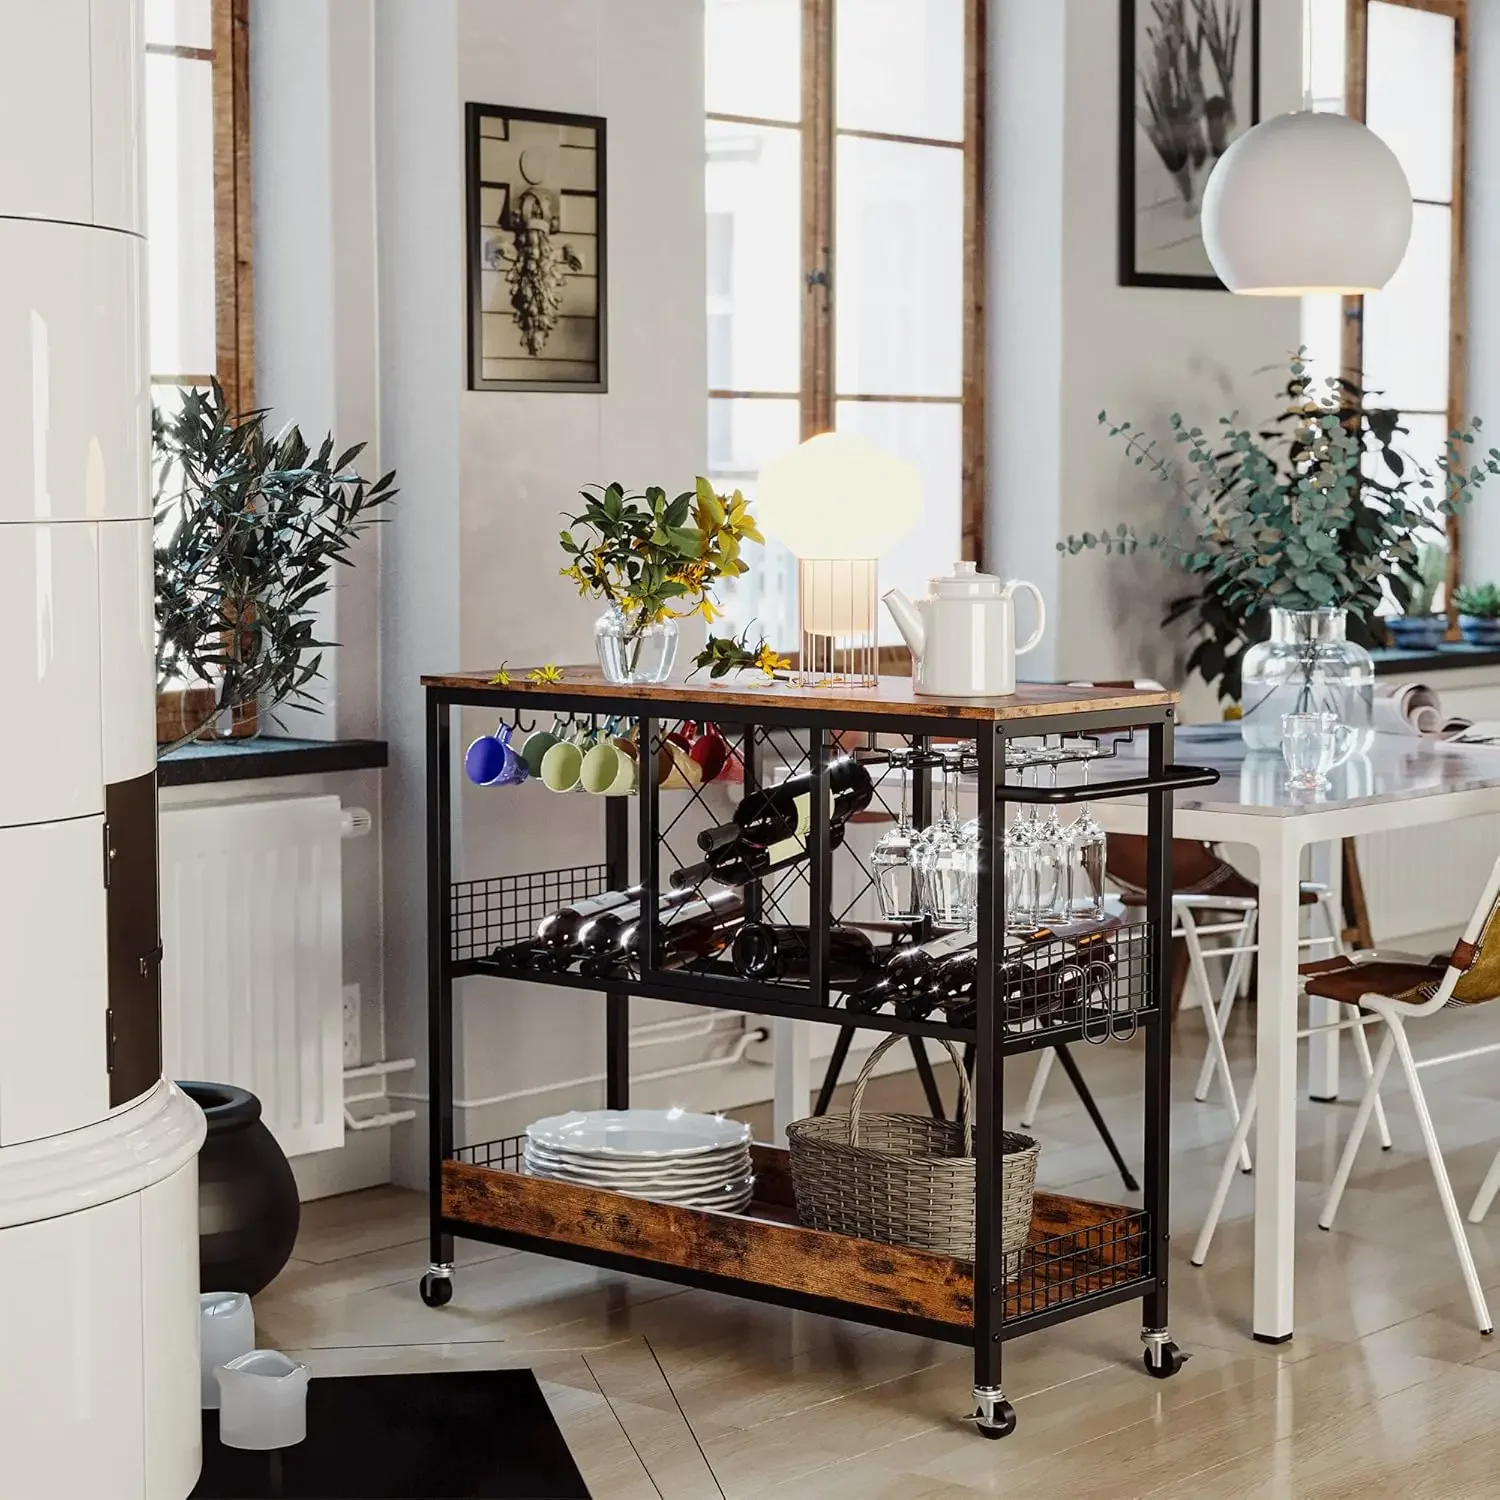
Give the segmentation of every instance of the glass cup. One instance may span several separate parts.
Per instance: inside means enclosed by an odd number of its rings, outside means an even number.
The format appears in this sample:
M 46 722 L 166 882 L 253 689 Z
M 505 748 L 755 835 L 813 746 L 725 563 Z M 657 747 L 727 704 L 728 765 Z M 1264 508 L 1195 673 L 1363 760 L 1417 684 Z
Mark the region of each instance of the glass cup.
M 891 751 L 888 763 L 901 773 L 901 798 L 899 818 L 895 827 L 884 834 L 872 849 L 870 864 L 882 917 L 888 921 L 919 921 L 923 916 L 921 860 L 925 839 L 910 821 L 910 774 L 913 758 L 910 751 Z
M 967 837 L 956 820 L 953 784 L 960 767 L 960 755 L 943 752 L 942 761 L 943 802 L 939 820 L 924 831 L 920 862 L 923 910 L 936 924 L 945 927 L 964 927 L 973 923 L 976 906 L 976 860 L 972 840 Z
M 1282 754 L 1288 769 L 1287 788 L 1300 791 L 1315 791 L 1327 786 L 1329 771 L 1346 759 L 1353 741 L 1352 733 L 1336 714 L 1329 712 L 1309 712 L 1282 715 Z

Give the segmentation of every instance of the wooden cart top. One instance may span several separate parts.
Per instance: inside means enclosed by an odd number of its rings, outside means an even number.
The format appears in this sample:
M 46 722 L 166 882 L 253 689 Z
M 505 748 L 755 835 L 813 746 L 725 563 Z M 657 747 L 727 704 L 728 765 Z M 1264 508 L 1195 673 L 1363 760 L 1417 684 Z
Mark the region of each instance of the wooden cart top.
M 423 686 L 469 691 L 492 690 L 539 700 L 593 698 L 660 704 L 719 705 L 822 713 L 844 711 L 893 717 L 1001 722 L 1079 713 L 1172 707 L 1180 695 L 1168 690 L 1030 683 L 1019 684 L 1016 694 L 986 698 L 944 699 L 916 695 L 911 677 L 882 677 L 876 687 L 805 687 L 783 680 L 765 681 L 746 671 L 733 680 L 712 681 L 704 673 L 689 681 L 677 679 L 659 684 L 615 684 L 606 681 L 597 665 L 562 666 L 562 680 L 551 684 L 526 681 L 527 667 L 508 667 L 508 684 L 497 683 L 495 670 L 424 675 Z

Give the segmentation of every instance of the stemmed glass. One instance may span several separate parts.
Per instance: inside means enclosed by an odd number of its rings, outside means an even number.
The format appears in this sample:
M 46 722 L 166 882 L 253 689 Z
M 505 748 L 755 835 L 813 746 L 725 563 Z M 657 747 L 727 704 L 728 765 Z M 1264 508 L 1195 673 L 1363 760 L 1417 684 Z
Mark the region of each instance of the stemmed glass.
M 1067 857 L 1069 834 L 1058 817 L 1057 804 L 1049 804 L 1046 818 L 1035 825 L 1032 835 L 1032 856 L 1034 868 L 1035 898 L 1032 916 L 1037 923 L 1065 918 L 1068 914 Z M 1065 751 L 1044 749 L 1039 756 L 1039 762 L 1050 769 L 1050 787 L 1056 790 L 1058 765 Z
M 975 907 L 974 852 L 971 838 L 967 838 L 956 819 L 952 784 L 962 761 L 959 752 L 940 751 L 942 766 L 942 810 L 938 820 L 925 831 L 921 859 L 922 883 L 922 901 L 925 912 L 938 926 L 963 927 L 974 921 Z
M 1038 899 L 1035 839 L 1038 827 L 1033 804 L 1022 804 L 1016 819 L 1006 830 L 1004 844 L 1007 931 L 1027 932 L 1035 925 Z M 1029 757 L 1019 762 L 1019 785 L 1025 787 L 1027 771 L 1033 769 L 1034 762 Z
M 913 825 L 910 818 L 910 779 L 914 756 L 910 750 L 892 750 L 889 756 L 889 764 L 901 773 L 901 797 L 899 818 L 895 827 L 884 834 L 872 849 L 871 867 L 882 917 L 888 921 L 919 921 L 924 915 L 922 896 L 922 858 L 926 840 L 924 834 Z
M 1082 802 L 1080 814 L 1068 831 L 1066 847 L 1066 897 L 1068 918 L 1074 921 L 1098 920 L 1104 916 L 1104 890 L 1106 867 L 1106 832 L 1093 816 L 1090 803 Z M 1092 756 L 1085 751 L 1080 758 L 1083 786 L 1088 785 Z

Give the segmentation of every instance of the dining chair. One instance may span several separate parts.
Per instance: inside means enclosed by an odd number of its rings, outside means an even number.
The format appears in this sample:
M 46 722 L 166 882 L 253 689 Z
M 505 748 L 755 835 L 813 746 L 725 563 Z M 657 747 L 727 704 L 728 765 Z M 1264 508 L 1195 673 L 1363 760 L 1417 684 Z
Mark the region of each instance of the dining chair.
M 1193 1097 L 1201 1103 L 1207 1099 L 1216 1073 L 1220 1076 L 1231 1121 L 1238 1126 L 1241 1113 L 1223 1038 L 1237 997 L 1247 991 L 1257 946 L 1259 888 L 1224 858 L 1214 845 L 1195 840 L 1173 838 L 1171 848 L 1173 937 L 1182 939 L 1188 956 L 1188 972 L 1201 996 L 1207 1042 Z M 1108 834 L 1106 844 L 1106 872 L 1127 912 L 1143 910 L 1147 897 L 1147 840 L 1138 835 Z M 1318 917 L 1323 931 L 1300 939 L 1301 948 L 1329 947 L 1342 952 L 1342 932 L 1332 893 L 1325 885 L 1303 881 L 1300 898 L 1302 906 Z M 1051 1068 L 1051 1054 L 1041 1055 L 1019 1123 L 1026 1129 L 1035 1118 Z M 1209 977 L 1209 961 L 1225 963 L 1222 985 L 1216 991 Z M 1362 1068 L 1368 1076 L 1371 1060 L 1361 1032 L 1356 1043 Z M 1243 1140 L 1239 1152 L 1242 1170 L 1253 1168 L 1248 1146 Z
M 1319 1219 L 1320 1229 L 1331 1229 L 1359 1147 L 1372 1117 L 1380 1108 L 1379 1090 L 1393 1055 L 1399 1059 L 1411 1096 L 1437 1191 L 1480 1333 L 1493 1333 L 1492 1321 L 1420 1079 L 1421 1069 L 1500 1052 L 1500 1042 L 1415 1060 L 1406 1031 L 1407 1024 L 1446 1009 L 1470 1009 L 1500 997 L 1500 921 L 1495 920 L 1500 898 L 1500 862 L 1498 858 L 1482 895 L 1452 955 L 1423 961 L 1377 951 L 1316 961 L 1302 966 L 1303 991 L 1351 1009 L 1355 1015 L 1326 1029 L 1354 1029 L 1360 1035 L 1366 1025 L 1384 1025 L 1384 1036 Z M 1234 1153 L 1231 1147 L 1215 1198 L 1192 1259 L 1202 1265 L 1232 1174 Z M 1498 1152 L 1469 1212 L 1472 1222 L 1480 1222 L 1500 1185 L 1500 1156 Z M 1239 1135 L 1254 1114 L 1253 1091 L 1246 1104 Z

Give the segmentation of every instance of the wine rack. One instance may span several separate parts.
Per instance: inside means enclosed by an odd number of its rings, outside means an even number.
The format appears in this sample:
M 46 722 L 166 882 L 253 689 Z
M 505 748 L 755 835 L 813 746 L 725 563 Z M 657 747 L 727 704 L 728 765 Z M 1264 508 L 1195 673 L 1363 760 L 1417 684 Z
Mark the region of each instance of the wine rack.
M 567 668 L 563 682 L 494 684 L 483 675 L 427 678 L 432 1261 L 423 1295 L 439 1304 L 451 1295 L 454 1237 L 470 1237 L 968 1344 L 974 1349 L 975 1395 L 981 1413 L 1003 1411 L 1001 1349 L 1008 1338 L 1126 1300 L 1141 1300 L 1148 1367 L 1160 1374 L 1178 1357 L 1167 1336 L 1167 1200 L 1170 1157 L 1170 1007 L 1166 998 L 1172 793 L 1218 779 L 1215 772 L 1171 763 L 1175 698 L 1169 692 L 1024 686 L 1012 698 L 946 703 L 915 697 L 909 681 L 886 679 L 875 690 L 739 687 L 718 683 L 614 686 L 590 669 Z M 755 1147 L 756 1197 L 743 1217 L 690 1209 L 525 1175 L 516 1138 L 465 1144 L 454 1139 L 454 984 L 477 976 L 598 993 L 605 1039 L 608 1105 L 630 1103 L 629 1006 L 636 997 L 955 1042 L 973 1070 L 977 1203 L 975 1263 L 799 1226 L 784 1151 Z M 724 826 L 738 788 L 673 779 L 671 746 L 687 721 L 715 723 L 731 746 L 730 768 L 746 794 L 800 775 L 809 789 L 805 848 L 781 868 L 750 876 L 727 921 L 808 927 L 806 954 L 794 976 L 746 980 L 711 940 L 702 952 L 672 942 L 671 913 L 643 922 L 603 971 L 551 955 L 539 968 L 537 926 L 554 911 L 605 892 L 638 889 L 640 911 L 657 912 L 675 874 L 700 864 L 699 830 Z M 454 870 L 453 732 L 456 709 L 618 720 L 641 747 L 639 795 L 600 799 L 600 859 L 566 868 L 466 879 Z M 884 923 L 871 917 L 874 881 L 849 830 L 862 821 L 895 820 L 898 785 L 877 774 L 892 753 L 911 769 L 911 819 L 922 827 L 934 811 L 933 777 L 958 746 L 977 809 L 977 907 L 972 984 L 929 1012 L 858 1009 L 859 987 L 836 969 L 830 932 L 840 924 L 863 928 L 879 943 L 923 943 L 938 933 L 931 922 Z M 1139 1039 L 1145 1170 L 1137 1208 L 1040 1193 L 1020 1277 L 1005 1277 L 997 1184 L 1006 1055 L 1076 1042 L 1108 1045 Z M 1105 919 L 1025 933 L 1007 932 L 1002 837 L 1012 804 L 1064 805 L 1138 795 L 1147 800 L 1149 888 L 1140 920 Z M 833 815 L 836 761 L 853 754 L 876 775 L 868 804 Z M 1111 779 L 1109 766 L 1122 742 L 1145 736 L 1147 774 Z M 1049 785 L 1024 783 L 1033 765 L 1051 767 Z

